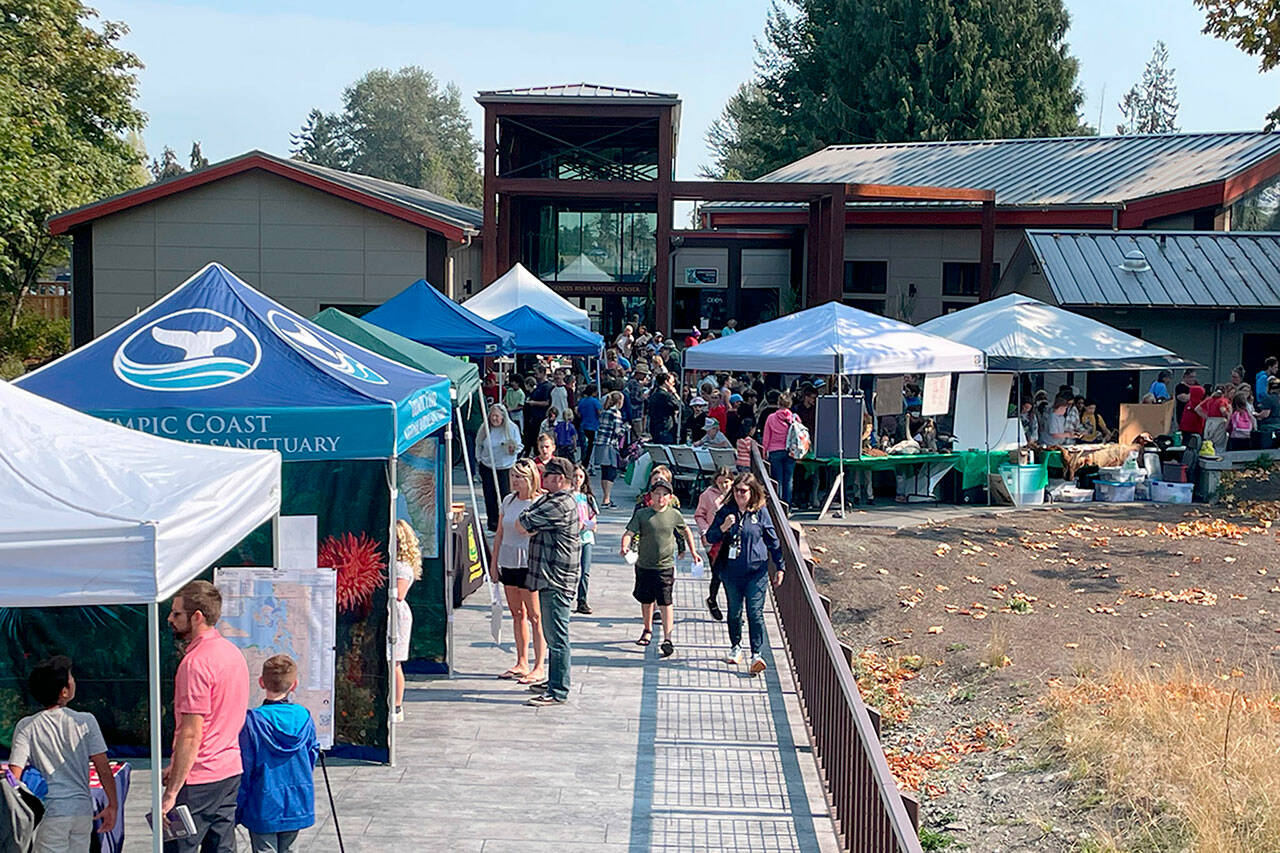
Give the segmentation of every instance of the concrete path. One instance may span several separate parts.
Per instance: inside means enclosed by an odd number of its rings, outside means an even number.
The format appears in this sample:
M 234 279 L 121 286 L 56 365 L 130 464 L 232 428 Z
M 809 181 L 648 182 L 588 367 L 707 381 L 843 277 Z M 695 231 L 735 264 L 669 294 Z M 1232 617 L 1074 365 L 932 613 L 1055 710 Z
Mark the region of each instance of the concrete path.
M 605 510 L 591 580 L 592 616 L 572 616 L 573 679 L 569 704 L 551 708 L 526 707 L 527 689 L 495 677 L 513 661 L 509 618 L 503 625 L 503 647 L 493 645 L 488 630 L 489 605 L 482 590 L 455 614 L 456 672 L 454 679 L 411 681 L 406 700 L 406 721 L 398 727 L 397 766 L 347 765 L 328 768 L 347 851 L 431 850 L 538 853 L 678 851 L 834 851 L 838 849 L 772 613 L 769 626 L 775 647 L 766 676 L 756 679 L 721 661 L 727 646 L 725 627 L 710 620 L 705 607 L 706 581 L 683 576 L 676 584 L 675 657 L 664 660 L 657 657 L 660 629 L 648 649 L 633 644 L 639 633 L 639 606 L 631 599 L 632 571 L 616 554 L 628 511 Z M 317 773 L 317 826 L 300 836 L 297 849 L 308 852 L 339 849 Z M 148 793 L 142 774 L 129 798 L 130 828 L 139 824 Z M 621 488 L 614 498 L 628 507 L 634 496 Z M 134 829 L 131 846 L 146 836 Z

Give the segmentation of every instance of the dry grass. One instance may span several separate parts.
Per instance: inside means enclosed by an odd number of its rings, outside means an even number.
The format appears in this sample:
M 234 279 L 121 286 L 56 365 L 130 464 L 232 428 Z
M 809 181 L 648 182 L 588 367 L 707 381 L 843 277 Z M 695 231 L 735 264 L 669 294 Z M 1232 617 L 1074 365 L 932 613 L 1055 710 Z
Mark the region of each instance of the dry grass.
M 983 668 L 998 669 L 1010 665 L 1012 662 L 1008 654 L 1010 641 L 1009 632 L 1000 620 L 993 620 L 991 636 L 987 643 L 979 660 L 979 666 Z
M 1108 808 L 1096 850 L 1168 850 L 1280 852 L 1280 688 L 1272 674 L 1259 673 L 1247 680 L 1239 669 L 1199 678 L 1186 669 L 1165 673 L 1118 668 L 1101 678 L 1081 680 L 1075 687 L 1054 688 L 1048 699 L 1053 712 L 1047 731 L 1054 749 L 1062 756 L 1080 784 L 1094 789 L 1088 801 Z

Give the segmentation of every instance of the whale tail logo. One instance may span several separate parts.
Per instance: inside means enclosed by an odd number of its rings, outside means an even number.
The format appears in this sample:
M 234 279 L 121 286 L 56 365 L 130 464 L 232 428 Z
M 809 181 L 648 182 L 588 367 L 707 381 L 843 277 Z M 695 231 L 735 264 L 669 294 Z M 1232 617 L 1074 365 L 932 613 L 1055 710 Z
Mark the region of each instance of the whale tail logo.
M 128 384 L 153 391 L 184 391 L 213 388 L 235 382 L 253 372 L 260 360 L 261 348 L 256 338 L 238 321 L 211 309 L 193 308 L 175 312 L 157 319 L 134 331 L 118 348 L 113 358 L 113 368 L 117 376 Z M 182 357 L 175 359 L 174 350 L 181 351 Z
M 386 379 L 342 349 L 337 344 L 326 339 L 293 318 L 278 311 L 272 310 L 267 313 L 267 320 L 289 345 L 299 352 L 316 362 L 353 378 L 370 384 L 383 385 L 388 384 Z
M 229 325 L 215 332 L 210 330 L 190 331 L 183 329 L 166 329 L 159 326 L 152 326 L 150 330 L 151 337 L 157 342 L 164 345 L 182 349 L 185 353 L 183 361 L 189 361 L 194 359 L 212 357 L 216 349 L 232 342 L 236 339 L 238 333 Z

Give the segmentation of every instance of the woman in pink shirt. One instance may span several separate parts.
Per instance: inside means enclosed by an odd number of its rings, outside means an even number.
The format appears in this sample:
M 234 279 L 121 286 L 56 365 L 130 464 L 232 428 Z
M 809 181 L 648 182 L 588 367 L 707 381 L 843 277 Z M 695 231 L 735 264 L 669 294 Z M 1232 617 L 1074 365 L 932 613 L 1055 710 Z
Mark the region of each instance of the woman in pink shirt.
M 769 462 L 771 475 L 778 482 L 779 496 L 784 503 L 790 505 L 795 461 L 787 452 L 787 436 L 791 423 L 799 419 L 791 409 L 792 399 L 790 394 L 784 393 L 778 397 L 778 409 L 767 417 L 763 430 L 762 445 Z
M 704 547 L 710 548 L 706 538 L 706 533 L 720 507 L 730 494 L 734 473 L 726 466 L 722 466 L 717 471 L 710 486 L 701 493 L 694 515 L 696 524 L 701 536 Z M 717 599 L 721 584 L 717 568 L 716 554 L 708 550 L 711 572 L 709 593 L 706 603 L 712 617 L 717 621 L 723 621 L 723 614 L 718 605 Z

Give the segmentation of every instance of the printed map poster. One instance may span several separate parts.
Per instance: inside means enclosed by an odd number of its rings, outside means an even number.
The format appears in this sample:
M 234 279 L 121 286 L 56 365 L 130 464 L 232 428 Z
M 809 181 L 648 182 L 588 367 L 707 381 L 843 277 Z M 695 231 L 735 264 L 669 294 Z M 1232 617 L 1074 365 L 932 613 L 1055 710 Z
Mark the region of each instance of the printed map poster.
M 262 663 L 274 654 L 289 654 L 299 665 L 299 686 L 292 700 L 311 711 L 321 749 L 329 749 L 334 744 L 334 706 L 337 600 L 335 571 L 327 568 L 277 570 L 269 568 L 221 568 L 216 570 L 214 582 L 223 596 L 223 612 L 218 626 L 221 633 L 244 652 L 250 673 L 250 706 L 255 707 L 263 702 L 264 692 L 258 684 Z

